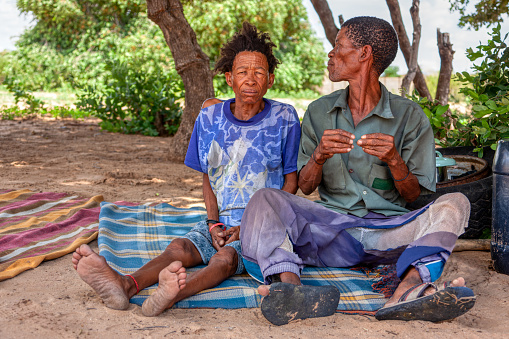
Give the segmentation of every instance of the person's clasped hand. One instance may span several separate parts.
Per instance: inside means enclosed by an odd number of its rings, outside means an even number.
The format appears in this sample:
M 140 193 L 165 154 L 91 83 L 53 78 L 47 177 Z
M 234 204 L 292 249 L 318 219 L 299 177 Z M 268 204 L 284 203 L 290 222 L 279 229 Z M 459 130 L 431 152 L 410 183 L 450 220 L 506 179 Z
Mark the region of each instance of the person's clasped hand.
M 394 138 L 393 136 L 381 133 L 375 133 L 373 134 L 368 134 L 364 135 L 357 141 L 357 145 L 359 145 L 366 153 L 377 157 L 381 160 L 389 164 L 397 158 L 398 153 L 395 147 L 394 142 Z
M 240 236 L 240 226 L 234 226 L 218 234 L 218 235 L 224 237 L 222 238 L 227 239 L 225 244 L 228 244 L 232 242 L 240 239 L 239 234 Z
M 313 154 L 315 161 L 320 162 L 318 163 L 324 162 L 335 154 L 340 153 L 347 153 L 351 151 L 354 147 L 354 143 L 355 135 L 351 133 L 341 129 L 328 129 L 330 130 L 325 130 L 318 146 Z
M 227 239 L 225 235 L 223 235 L 223 231 L 221 227 L 217 226 L 211 229 L 210 232 L 212 240 L 212 244 L 213 246 L 217 251 L 226 244 L 228 239 Z

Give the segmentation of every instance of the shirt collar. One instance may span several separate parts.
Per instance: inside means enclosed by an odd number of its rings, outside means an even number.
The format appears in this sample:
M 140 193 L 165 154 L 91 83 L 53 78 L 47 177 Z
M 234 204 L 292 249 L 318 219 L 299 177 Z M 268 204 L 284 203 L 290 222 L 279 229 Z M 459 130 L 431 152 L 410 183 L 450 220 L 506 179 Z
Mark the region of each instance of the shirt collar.
M 390 119 L 394 117 L 390 108 L 389 93 L 385 86 L 379 82 L 381 90 L 381 97 L 378 103 L 375 107 L 366 117 L 373 115 L 377 115 L 383 118 Z M 338 107 L 344 112 L 346 112 L 348 106 L 347 99 L 349 91 L 349 87 L 347 87 L 342 91 L 341 91 L 339 96 L 335 102 L 333 107 L 328 113 L 334 112 Z

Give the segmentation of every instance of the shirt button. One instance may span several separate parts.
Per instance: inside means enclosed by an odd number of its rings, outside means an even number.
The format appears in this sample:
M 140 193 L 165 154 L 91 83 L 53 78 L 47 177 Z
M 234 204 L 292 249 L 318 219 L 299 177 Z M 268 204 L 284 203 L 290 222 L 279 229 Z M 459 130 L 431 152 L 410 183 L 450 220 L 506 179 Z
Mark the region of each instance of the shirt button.
M 367 195 L 368 192 L 366 191 L 361 192 L 365 195 Z
M 349 169 L 349 173 L 353 173 L 355 171 L 353 169 Z

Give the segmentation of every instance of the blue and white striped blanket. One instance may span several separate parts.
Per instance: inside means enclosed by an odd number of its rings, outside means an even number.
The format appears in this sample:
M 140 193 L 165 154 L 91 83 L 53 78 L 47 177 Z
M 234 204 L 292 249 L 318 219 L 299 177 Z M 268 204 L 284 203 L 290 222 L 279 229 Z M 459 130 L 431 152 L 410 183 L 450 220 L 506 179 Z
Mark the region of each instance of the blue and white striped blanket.
M 122 206 L 104 201 L 101 205 L 98 240 L 100 253 L 115 270 L 122 274 L 131 274 L 163 251 L 172 240 L 185 234 L 199 221 L 206 218 L 206 211 L 201 208 L 177 208 L 165 203 L 152 206 L 141 205 L 137 206 Z M 392 279 L 386 272 L 388 267 L 381 267 L 367 271 L 365 270 L 306 267 L 301 278 L 304 285 L 334 285 L 342 292 L 337 311 L 357 313 L 371 313 L 382 307 L 386 300 L 383 294 L 373 291 L 373 284 L 382 283 L 382 289 Z M 260 307 L 261 298 L 256 289 L 260 284 L 245 273 L 230 278 L 215 288 L 203 291 L 176 304 L 174 308 L 223 308 L 227 309 Z M 143 290 L 129 301 L 139 305 L 155 290 L 157 284 Z M 189 273 L 201 267 L 188 269 Z

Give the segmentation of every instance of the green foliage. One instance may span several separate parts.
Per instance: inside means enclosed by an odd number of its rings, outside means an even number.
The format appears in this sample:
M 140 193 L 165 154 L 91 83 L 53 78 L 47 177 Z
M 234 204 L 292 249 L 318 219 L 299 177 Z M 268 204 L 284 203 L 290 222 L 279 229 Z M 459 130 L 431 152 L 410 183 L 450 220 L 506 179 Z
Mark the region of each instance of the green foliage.
M 466 96 L 462 93 L 460 91 L 463 86 L 462 82 L 459 82 L 457 78 L 453 76 L 451 79 L 450 84 L 449 102 L 459 103 L 463 103 L 467 101 Z M 433 75 L 429 75 L 425 77 L 426 82 L 430 93 L 435 93 L 438 85 L 438 81 L 439 75 L 435 74 Z
M 399 67 L 397 66 L 388 66 L 382 75 L 382 77 L 399 77 L 398 73 L 399 71 Z
M 316 38 L 310 27 L 302 0 L 246 0 L 241 2 L 236 0 L 193 1 L 185 7 L 185 15 L 196 34 L 201 47 L 213 63 L 218 60 L 221 46 L 240 29 L 244 20 L 256 25 L 258 29 L 269 33 L 273 42 L 278 46 L 275 51 L 275 55 L 283 63 L 275 70 L 275 81 L 274 90 L 289 92 L 295 92 L 321 85 L 325 67 L 325 53 L 322 45 Z M 218 80 L 213 83 L 220 94 L 228 92 L 227 85 L 221 76 Z
M 483 156 L 483 147 L 488 146 L 495 150 L 498 140 L 509 138 L 509 49 L 505 43 L 508 33 L 502 38 L 500 32 L 501 26 L 497 25 L 490 34 L 491 38 L 486 44 L 479 45 L 475 50 L 471 48 L 467 49 L 467 57 L 473 62 L 480 60 L 481 64 L 474 64 L 471 68 L 475 71 L 472 75 L 467 72 L 457 73 L 455 80 L 463 85 L 459 90 L 471 105 L 472 113 L 466 116 L 453 111 L 448 111 L 449 106 L 443 106 L 420 97 L 415 92 L 410 98 L 421 105 L 429 119 L 433 128 L 436 143 L 440 146 L 446 147 L 457 146 L 475 146 L 474 152 L 478 152 L 479 157 Z
M 458 130 L 450 127 L 459 119 L 456 113 L 449 111 L 449 105 L 441 105 L 436 101 L 431 101 L 424 97 L 420 97 L 415 90 L 409 98 L 410 99 L 419 104 L 430 121 L 433 131 L 435 139 L 435 143 L 439 146 L 443 147 L 458 146 L 456 145 L 458 134 Z
M 466 0 L 449 0 L 451 11 L 457 11 L 461 14 L 459 25 L 461 27 L 470 27 L 476 30 L 485 25 L 490 26 L 495 23 L 499 23 L 503 21 L 503 16 L 509 14 L 509 1 L 505 0 L 500 1 L 496 0 L 478 0 L 474 1 Z M 470 13 L 467 13 L 470 2 L 475 5 L 475 10 Z
M 30 119 L 38 115 L 42 116 L 49 115 L 55 118 L 66 118 L 81 119 L 90 115 L 83 111 L 65 106 L 48 107 L 42 99 L 36 98 L 32 92 L 28 90 L 17 80 L 7 76 L 4 82 L 5 87 L 13 94 L 15 101 L 15 105 L 8 107 L 0 106 L 0 120 L 12 120 L 16 118 Z
M 28 0 L 17 0 L 21 12 L 33 14 L 37 22 L 33 28 L 26 31 L 17 42 L 17 50 L 12 52 L 8 72 L 19 80 L 30 90 L 52 90 L 60 88 L 68 89 L 84 85 L 95 85 L 106 84 L 109 74 L 106 68 L 107 61 L 122 55 L 127 63 L 136 60 L 138 66 L 149 72 L 170 72 L 173 65 L 171 54 L 164 40 L 161 30 L 146 18 L 146 3 L 141 0 L 43 0 L 36 2 Z M 200 45 L 209 56 L 212 64 L 217 60 L 220 48 L 241 26 L 243 21 L 248 20 L 262 30 L 270 33 L 273 40 L 278 46 L 276 55 L 283 63 L 276 71 L 276 82 L 274 89 L 290 92 L 321 85 L 325 63 L 325 51 L 310 28 L 302 0 L 248 0 L 241 2 L 234 0 L 184 1 L 186 17 L 195 31 Z M 220 93 L 227 91 L 224 79 L 220 77 L 215 83 Z
M 153 135 L 172 134 L 178 127 L 180 110 L 174 103 L 181 95 L 182 82 L 176 75 L 171 54 L 160 29 L 147 18 L 145 0 L 43 0 L 39 1 L 17 0 L 18 8 L 24 13 L 31 13 L 36 21 L 34 27 L 24 32 L 18 41 L 16 50 L 0 57 L 0 75 L 9 74 L 26 91 L 80 90 L 80 107 L 103 119 L 102 127 L 109 130 Z M 248 0 L 241 2 L 233 0 L 209 0 L 205 1 L 183 1 L 186 16 L 196 33 L 198 41 L 213 63 L 217 60 L 220 47 L 241 27 L 243 20 L 248 20 L 262 30 L 270 33 L 275 43 L 279 46 L 275 55 L 284 63 L 276 71 L 276 83 L 273 88 L 276 92 L 293 93 L 320 85 L 323 77 L 325 55 L 322 45 L 314 36 L 308 24 L 305 10 L 301 0 Z M 217 96 L 230 92 L 223 76 L 217 75 L 214 80 Z M 109 65 L 125 65 L 129 72 Z M 113 90 L 118 87 L 123 91 Z
M 482 146 L 489 146 L 494 150 L 499 139 L 509 138 L 509 49 L 505 43 L 508 33 L 502 39 L 500 31 L 501 27 L 499 23 L 490 33 L 491 39 L 484 45 L 479 45 L 475 50 L 467 48 L 467 57 L 473 62 L 480 60 L 480 64 L 474 64 L 472 68 L 476 72 L 472 75 L 466 72 L 457 73 L 457 80 L 467 85 L 460 91 L 469 98 L 472 105 L 472 117 L 464 127 L 466 131 L 464 143 L 476 146 L 476 151 L 482 156 Z
M 100 127 L 111 132 L 132 133 L 139 133 L 152 136 L 174 134 L 178 128 L 182 111 L 176 100 L 181 98 L 183 89 L 176 73 L 160 74 L 145 74 L 137 67 L 123 63 L 111 64 L 107 67 L 111 75 L 106 86 L 87 86 L 79 93 L 77 107 L 101 119 Z
M 4 52 L 0 52 L 0 84 L 3 83 L 4 80 L 7 74 L 7 68 L 10 63 L 10 54 L 6 51 L 2 51 Z
M 20 84 L 19 81 L 9 77 L 7 77 L 4 81 L 5 86 L 9 91 L 13 93 L 15 100 L 15 105 L 21 104 L 25 106 L 28 106 L 27 111 L 28 109 L 29 114 L 34 114 L 38 113 L 43 109 L 44 103 L 41 99 L 36 98 L 31 92 L 26 90 L 23 85 Z

